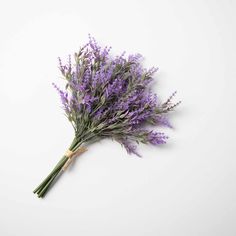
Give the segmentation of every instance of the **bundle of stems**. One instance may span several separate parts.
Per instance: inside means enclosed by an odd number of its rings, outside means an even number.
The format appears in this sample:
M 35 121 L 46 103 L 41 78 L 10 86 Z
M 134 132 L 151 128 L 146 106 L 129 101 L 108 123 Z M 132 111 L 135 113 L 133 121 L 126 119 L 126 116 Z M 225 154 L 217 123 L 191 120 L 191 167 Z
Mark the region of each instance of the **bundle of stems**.
M 39 198 L 42 198 L 47 192 L 54 180 L 63 172 L 63 168 L 68 161 L 69 157 L 65 155 L 64 155 L 51 172 L 42 182 L 33 192 L 33 193 L 37 194 Z M 76 152 L 80 146 L 80 143 L 75 139 L 74 139 L 68 150 L 73 151 L 71 152 Z

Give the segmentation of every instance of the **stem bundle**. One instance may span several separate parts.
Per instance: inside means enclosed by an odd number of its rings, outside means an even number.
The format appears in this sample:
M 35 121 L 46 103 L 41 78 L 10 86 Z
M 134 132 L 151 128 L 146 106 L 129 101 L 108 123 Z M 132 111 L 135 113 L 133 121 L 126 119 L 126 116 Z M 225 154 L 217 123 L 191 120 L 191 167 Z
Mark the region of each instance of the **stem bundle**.
M 39 198 L 41 198 L 45 196 L 45 195 L 48 191 L 51 185 L 63 171 L 64 170 L 62 170 L 67 161 L 68 161 L 69 157 L 68 158 L 65 154 L 51 172 L 41 183 L 33 192 L 33 193 L 38 195 Z M 75 151 L 79 148 L 80 144 L 75 137 L 69 149 L 70 150 L 74 152 Z

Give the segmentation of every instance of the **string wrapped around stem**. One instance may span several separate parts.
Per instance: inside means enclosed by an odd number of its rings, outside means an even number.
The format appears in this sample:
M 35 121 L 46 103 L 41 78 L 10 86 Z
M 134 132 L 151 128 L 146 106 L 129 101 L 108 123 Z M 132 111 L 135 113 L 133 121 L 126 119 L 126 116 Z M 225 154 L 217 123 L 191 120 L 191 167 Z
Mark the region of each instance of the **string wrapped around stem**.
M 86 151 L 87 151 L 87 147 L 86 149 L 84 146 L 79 148 L 74 152 L 68 149 L 65 154 L 66 157 L 68 158 L 66 162 L 62 168 L 63 171 L 65 171 L 72 162 L 75 157 L 79 157 L 78 156 Z

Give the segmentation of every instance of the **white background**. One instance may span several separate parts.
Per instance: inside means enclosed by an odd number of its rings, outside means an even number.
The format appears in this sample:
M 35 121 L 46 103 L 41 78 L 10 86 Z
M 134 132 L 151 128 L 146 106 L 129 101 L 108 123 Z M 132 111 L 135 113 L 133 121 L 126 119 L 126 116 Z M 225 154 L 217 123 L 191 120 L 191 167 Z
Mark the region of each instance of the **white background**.
M 1 161 L 0 168 L 0 235 L 5 236 L 22 235 L 27 236 L 36 235 L 131 236 L 155 236 L 159 235 L 178 236 L 207 236 L 236 235 L 236 189 L 235 185 L 236 173 L 236 143 L 235 108 L 236 64 L 236 2 L 232 0 L 200 1 L 123 1 L 26 1 L 0 1 L 0 120 Z M 161 69 L 156 75 L 157 82 L 154 89 L 164 101 L 173 91 L 178 90 L 176 101 L 182 99 L 182 105 L 170 117 L 175 129 L 165 131 L 171 138 L 165 147 L 140 146 L 139 150 L 143 158 L 127 155 L 124 149 L 118 144 L 108 140 L 92 145 L 87 153 L 77 159 L 75 164 L 60 179 L 44 199 L 39 199 L 31 192 L 48 173 L 61 157 L 72 140 L 73 132 L 60 107 L 60 98 L 50 83 L 55 82 L 61 85 L 56 59 L 59 55 L 64 59 L 86 42 L 88 33 L 92 34 L 101 45 L 112 45 L 114 54 L 120 53 L 125 49 L 129 54 L 138 52 L 144 55 L 146 67 L 157 66 Z

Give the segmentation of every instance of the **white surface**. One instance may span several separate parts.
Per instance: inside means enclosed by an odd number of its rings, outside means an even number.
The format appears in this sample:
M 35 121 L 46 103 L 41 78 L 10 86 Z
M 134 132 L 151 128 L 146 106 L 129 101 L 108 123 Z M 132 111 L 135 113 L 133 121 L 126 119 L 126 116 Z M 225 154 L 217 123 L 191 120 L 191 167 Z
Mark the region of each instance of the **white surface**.
M 0 133 L 1 142 L 0 189 L 0 235 L 6 236 L 21 235 L 49 235 L 118 236 L 122 235 L 151 236 L 161 235 L 176 236 L 207 236 L 236 235 L 236 192 L 235 149 L 236 129 L 235 125 L 236 47 L 236 2 L 227 0 L 211 1 L 95 1 L 46 1 L 2 1 L 0 5 L 0 76 L 1 80 L 0 93 L 1 112 Z M 62 83 L 58 80 L 57 56 L 64 58 L 86 42 L 89 32 L 103 45 L 112 45 L 114 54 L 125 50 L 129 53 L 139 52 L 145 56 L 147 66 L 159 66 L 156 90 L 164 100 L 174 89 L 179 91 L 177 98 L 183 100 L 182 104 L 171 117 L 175 130 L 165 130 L 171 138 L 165 147 L 157 148 L 146 146 L 139 146 L 143 159 L 128 155 L 118 144 L 108 140 L 91 146 L 88 152 L 79 158 L 71 170 L 64 174 L 49 193 L 45 199 L 39 199 L 31 192 L 59 160 L 71 141 L 73 132 L 60 107 L 60 100 L 50 82 Z

